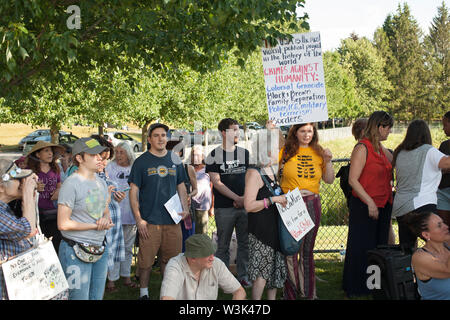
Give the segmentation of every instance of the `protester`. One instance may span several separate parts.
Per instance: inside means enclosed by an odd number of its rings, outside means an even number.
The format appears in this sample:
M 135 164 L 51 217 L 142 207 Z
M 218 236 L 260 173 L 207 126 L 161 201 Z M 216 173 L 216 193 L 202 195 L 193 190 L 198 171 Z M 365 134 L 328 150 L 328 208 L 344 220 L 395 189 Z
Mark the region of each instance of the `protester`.
M 385 111 L 375 111 L 369 118 L 363 137 L 355 146 L 352 153 L 349 180 L 352 191 L 349 208 L 349 226 L 343 277 L 343 288 L 348 296 L 356 296 L 365 295 L 369 293 L 366 283 L 367 275 L 367 251 L 375 248 L 379 245 L 388 243 L 392 203 L 392 167 L 391 163 L 392 155 L 381 143 L 387 139 L 393 125 L 394 119 Z
M 450 248 L 448 241 L 450 236 L 448 227 L 439 216 L 431 212 L 422 212 L 420 213 L 411 213 L 405 220 L 414 235 L 421 238 L 425 241 L 425 245 L 421 248 L 415 251 L 412 257 L 412 266 L 415 274 L 419 292 L 422 300 L 450 300 Z
M 60 145 L 66 150 L 61 154 L 58 165 L 59 165 L 60 169 L 61 183 L 65 182 L 64 181 L 68 176 L 69 169 L 72 165 L 72 149 L 69 145 L 65 144 Z
M 450 225 L 450 171 L 444 169 L 442 173 L 442 177 L 437 193 L 437 213 L 444 221 L 448 225 Z M 443 130 L 447 137 L 450 137 L 450 110 L 444 116 L 442 121 L 443 125 Z M 450 139 L 448 139 L 440 144 L 439 150 L 446 155 L 450 155 Z
M 132 167 L 128 181 L 131 188 L 129 192 L 130 202 L 136 222 L 139 234 L 139 248 L 138 259 L 140 290 L 140 299 L 145 300 L 149 299 L 148 287 L 151 270 L 156 255 L 159 249 L 161 256 L 160 262 L 162 275 L 169 259 L 179 254 L 182 248 L 182 235 L 180 225 L 175 223 L 164 204 L 176 194 L 180 197 L 183 212 L 177 213 L 184 219 L 189 213 L 186 189 L 184 183 L 186 179 L 183 166 L 179 157 L 166 149 L 168 127 L 160 123 L 155 123 L 150 126 L 148 133 L 148 141 L 150 145 L 150 149 L 137 158 Z
M 206 234 L 208 230 L 209 217 L 214 216 L 214 208 L 213 203 L 214 199 L 213 194 L 213 186 L 209 175 L 206 171 L 204 154 L 201 146 L 194 145 L 191 150 L 191 162 L 195 171 L 197 183 L 197 194 L 192 199 L 195 211 L 195 232 L 198 234 Z
M 37 233 L 36 224 L 36 205 L 35 192 L 38 178 L 31 170 L 21 169 L 13 162 L 2 158 L 0 161 L 0 300 L 4 300 L 8 299 L 1 263 L 31 248 L 33 244 L 31 238 Z M 16 217 L 7 203 L 17 199 L 22 199 L 22 217 Z
M 27 155 L 27 162 L 28 168 L 32 170 L 38 177 L 38 183 L 37 190 L 39 193 L 39 198 L 38 202 L 40 227 L 45 237 L 52 238 L 52 242 L 57 253 L 59 249 L 59 245 L 61 241 L 61 234 L 57 227 L 57 202 L 59 191 L 61 187 L 60 169 L 56 162 L 57 158 L 56 153 L 62 151 L 64 148 L 56 144 L 50 143 L 43 141 L 38 141 Z
M 197 186 L 197 181 L 195 171 L 193 166 L 189 163 L 185 163 L 184 165 L 186 181 L 185 179 L 185 185 L 187 192 L 187 201 L 189 209 L 190 214 L 185 218 L 181 224 L 182 236 L 182 252 L 186 251 L 185 250 L 185 243 L 186 239 L 195 233 L 195 228 L 196 228 L 194 216 L 195 211 L 194 206 L 192 202 L 192 197 L 196 195 L 198 191 Z M 172 151 L 176 154 L 182 159 L 184 158 L 185 149 L 185 145 L 181 141 L 171 141 L 167 143 L 166 149 Z
M 267 299 L 272 300 L 276 299 L 277 288 L 283 288 L 287 277 L 285 257 L 281 252 L 280 246 L 278 218 L 279 213 L 275 203 L 285 206 L 287 202 L 286 196 L 281 194 L 281 190 L 272 165 L 277 165 L 279 149 L 275 137 L 277 141 L 279 132 L 273 130 L 273 140 L 271 130 L 260 130 L 258 134 L 258 151 L 256 168 L 250 167 L 246 174 L 244 201 L 245 208 L 248 213 L 249 253 L 249 264 L 248 268 L 249 278 L 253 283 L 252 290 L 252 300 L 261 300 L 265 286 L 267 290 Z
M 107 149 L 102 146 L 94 138 L 80 138 L 73 145 L 74 164 L 78 167 L 77 171 L 67 178 L 61 188 L 58 200 L 58 227 L 61 231 L 63 240 L 60 245 L 59 256 L 62 267 L 68 279 L 72 279 L 69 283 L 69 300 L 99 300 L 103 298 L 107 274 L 108 250 L 105 239 L 107 230 L 113 227 L 109 210 L 111 191 L 107 186 L 105 181 L 96 174 L 101 166 L 102 157 L 99 155 Z
M 107 290 L 112 291 L 116 291 L 114 282 L 121 277 L 123 278 L 123 285 L 133 288 L 137 287 L 136 283 L 132 281 L 130 277 L 133 254 L 133 248 L 136 236 L 136 224 L 131 207 L 129 199 L 129 189 L 128 178 L 130 174 L 131 168 L 135 160 L 135 155 L 130 146 L 125 142 L 121 142 L 116 147 L 114 153 L 114 160 L 109 163 L 106 167 L 106 174 L 117 186 L 117 190 L 113 193 L 113 197 L 119 202 L 121 217 L 121 225 L 123 236 L 125 255 L 125 259 L 122 261 L 115 262 L 113 268 L 109 270 L 108 277 L 110 280 L 107 285 Z
M 245 175 L 249 162 L 249 151 L 236 145 L 239 140 L 239 123 L 235 120 L 230 118 L 226 118 L 219 121 L 218 128 L 222 138 L 222 145 L 211 151 L 206 161 L 206 172 L 210 175 L 213 185 L 215 218 L 217 230 L 218 244 L 216 255 L 219 258 L 229 267 L 230 257 L 229 248 L 233 230 L 236 229 L 237 245 L 237 273 L 238 279 L 244 287 L 249 287 L 251 284 L 248 279 L 248 221 L 247 214 L 244 208 L 243 198 L 245 185 Z
M 316 281 L 313 250 L 318 229 L 320 224 L 321 214 L 321 208 L 319 192 L 320 184 L 321 180 L 329 184 L 333 183 L 335 176 L 334 169 L 331 161 L 332 155 L 329 149 L 324 149 L 320 146 L 318 133 L 316 128 L 313 123 L 295 124 L 290 129 L 287 137 L 286 142 L 279 155 L 280 165 L 281 187 L 284 193 L 291 191 L 298 188 L 301 193 L 309 214 L 315 226 L 303 239 L 299 253 L 295 255 L 286 257 L 288 269 L 288 279 L 286 282 L 284 295 L 285 299 L 296 299 L 299 293 L 308 299 L 317 299 L 316 290 Z
M 186 251 L 170 259 L 167 265 L 161 286 L 160 295 L 160 300 L 217 300 L 219 287 L 226 293 L 233 294 L 233 300 L 244 300 L 246 296 L 246 292 L 237 280 L 220 259 L 214 256 L 215 248 L 210 238 L 204 234 L 194 234 L 186 240 Z
M 422 120 L 414 120 L 409 125 L 404 139 L 395 150 L 392 163 L 396 170 L 396 178 L 397 182 L 396 193 L 393 204 L 392 215 L 398 220 L 400 244 L 412 252 L 416 245 L 417 237 L 409 229 L 405 220 L 409 214 L 420 212 L 437 212 L 437 198 L 436 194 L 442 175 L 441 170 L 446 169 L 450 169 L 450 158 L 432 146 L 432 140 L 430 131 L 426 122 Z
M 102 136 L 98 135 L 92 135 L 91 137 L 97 140 L 101 146 L 106 147 L 106 148 L 100 155 L 102 159 L 101 164 L 97 172 L 97 175 L 106 182 L 107 186 L 113 191 L 109 206 L 110 217 L 113 225 L 106 233 L 106 240 L 108 244 L 108 281 L 105 290 L 110 293 L 118 291 L 114 284 L 120 277 L 116 274 L 112 274 L 116 263 L 120 263 L 125 260 L 125 248 L 123 231 L 122 227 L 120 202 L 124 200 L 126 196 L 126 193 L 119 190 L 116 182 L 110 179 L 108 175 L 105 171 L 106 166 L 108 165 L 108 161 L 114 157 L 114 146 Z

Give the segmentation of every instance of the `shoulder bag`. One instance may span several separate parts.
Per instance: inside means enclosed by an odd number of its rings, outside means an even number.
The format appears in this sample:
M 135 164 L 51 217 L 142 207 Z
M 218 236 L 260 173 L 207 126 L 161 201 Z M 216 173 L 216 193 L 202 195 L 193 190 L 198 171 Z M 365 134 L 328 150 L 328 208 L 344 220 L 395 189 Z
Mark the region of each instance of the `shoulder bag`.
M 293 255 L 299 252 L 301 246 L 302 240 L 296 241 L 294 237 L 290 233 L 286 227 L 279 213 L 278 214 L 278 229 L 279 233 L 280 249 L 283 254 L 287 256 Z M 283 194 L 279 185 L 275 190 L 273 188 L 267 179 L 263 173 L 262 175 L 260 168 L 257 168 L 264 183 L 271 193 L 275 196 Z M 272 172 L 274 173 L 275 185 L 278 185 L 277 179 L 275 174 L 273 168 L 271 167 Z

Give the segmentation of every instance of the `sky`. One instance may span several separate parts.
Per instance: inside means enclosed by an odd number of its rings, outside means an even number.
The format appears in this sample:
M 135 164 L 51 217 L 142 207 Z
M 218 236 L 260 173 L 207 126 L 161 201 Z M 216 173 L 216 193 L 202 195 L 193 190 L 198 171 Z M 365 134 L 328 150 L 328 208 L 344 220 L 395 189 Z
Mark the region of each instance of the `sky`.
M 305 0 L 304 9 L 299 9 L 299 13 L 303 16 L 303 10 L 308 13 L 309 17 L 310 31 L 320 31 L 323 51 L 336 49 L 340 44 L 340 40 L 347 38 L 353 31 L 361 37 L 364 36 L 371 40 L 376 29 L 382 25 L 388 14 L 395 14 L 399 4 L 407 3 L 410 9 L 412 15 L 418 23 L 423 32 L 427 34 L 432 20 L 437 14 L 437 8 L 441 6 L 443 0 L 340 0 Z M 444 0 L 448 9 L 450 6 L 450 0 Z

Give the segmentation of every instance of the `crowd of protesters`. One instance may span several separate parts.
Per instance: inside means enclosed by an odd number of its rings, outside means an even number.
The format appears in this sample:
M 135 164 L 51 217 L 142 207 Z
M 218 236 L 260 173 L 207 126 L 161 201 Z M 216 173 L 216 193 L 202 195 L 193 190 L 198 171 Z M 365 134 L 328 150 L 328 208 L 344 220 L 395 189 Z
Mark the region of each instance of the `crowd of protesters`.
M 158 263 L 163 277 L 159 295 L 161 299 L 217 299 L 219 288 L 236 299 L 246 299 L 246 288 L 252 287 L 251 299 L 260 300 L 266 288 L 266 299 L 276 299 L 279 288 L 283 299 L 318 299 L 313 251 L 321 217 L 320 182 L 331 184 L 335 178 L 331 152 L 319 144 L 318 130 L 314 123 L 295 124 L 291 127 L 285 141 L 280 130 L 269 121 L 259 135 L 255 163 L 250 163 L 250 151 L 239 146 L 239 122 L 227 117 L 217 124 L 223 142 L 206 156 L 201 146 L 195 145 L 187 155 L 184 143 L 168 141 L 168 125 L 153 123 L 148 130 L 148 150 L 137 158 L 126 142 L 115 146 L 99 135 L 78 139 L 72 147 L 39 141 L 29 153 L 14 161 L 0 160 L 0 263 L 32 247 L 37 223 L 45 236 L 51 238 L 66 276 L 70 276 L 71 268 L 77 267 L 82 280 L 77 287 L 69 287 L 68 298 L 72 300 L 102 300 L 105 292 L 118 292 L 117 281 L 122 278 L 122 284 L 139 292 L 139 300 L 149 300 L 149 283 L 153 266 Z M 398 220 L 400 244 L 414 253 L 412 261 L 422 299 L 450 299 L 450 238 L 448 228 L 450 209 L 450 140 L 443 142 L 439 150 L 433 147 L 428 126 L 423 120 L 412 121 L 402 142 L 393 152 L 384 146 L 394 124 L 394 118 L 385 111 L 376 111 L 367 119 L 357 120 L 352 131 L 357 141 L 352 153 L 348 174 L 347 198 L 349 211 L 349 228 L 343 276 L 343 289 L 348 297 L 367 295 L 367 252 L 379 245 L 394 243 L 391 218 Z M 280 248 L 277 204 L 285 207 L 287 200 L 285 194 L 298 188 L 315 227 L 303 238 L 298 254 L 284 256 Z M 230 270 L 230 243 L 236 231 L 237 251 L 235 275 Z M 217 232 L 217 246 L 208 235 L 208 221 L 214 215 Z M 134 245 L 137 249 L 136 282 L 130 277 Z M 0 267 L 0 299 L 8 299 L 5 281 Z M 166 207 L 173 199 L 178 200 L 179 208 L 174 218 Z M 443 118 L 444 132 L 450 137 L 450 111 Z M 425 247 L 417 249 L 417 236 L 425 240 Z

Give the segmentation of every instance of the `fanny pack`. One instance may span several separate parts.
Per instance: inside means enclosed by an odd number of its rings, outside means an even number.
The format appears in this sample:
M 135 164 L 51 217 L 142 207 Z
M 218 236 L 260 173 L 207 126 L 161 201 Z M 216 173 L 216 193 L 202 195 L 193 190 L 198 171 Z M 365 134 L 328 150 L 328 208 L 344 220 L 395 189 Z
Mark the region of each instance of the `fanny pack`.
M 101 259 L 102 256 L 105 251 L 106 245 L 106 236 L 101 246 L 97 246 L 85 243 L 81 243 L 62 237 L 62 239 L 70 245 L 74 250 L 76 256 L 82 261 L 88 263 L 94 263 Z

